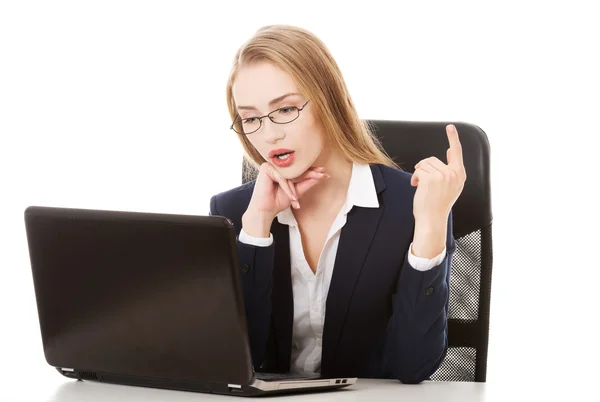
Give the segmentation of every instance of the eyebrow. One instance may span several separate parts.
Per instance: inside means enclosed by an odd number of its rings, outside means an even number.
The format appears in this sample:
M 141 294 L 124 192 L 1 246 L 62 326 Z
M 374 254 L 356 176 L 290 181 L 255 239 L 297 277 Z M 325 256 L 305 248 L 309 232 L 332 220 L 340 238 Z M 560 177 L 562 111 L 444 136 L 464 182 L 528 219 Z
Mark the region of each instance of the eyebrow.
M 273 105 L 290 96 L 300 95 L 302 94 L 296 93 L 287 93 L 274 99 L 269 102 L 269 106 L 273 106 Z M 257 108 L 253 106 L 238 106 L 237 109 L 240 110 L 257 110 Z

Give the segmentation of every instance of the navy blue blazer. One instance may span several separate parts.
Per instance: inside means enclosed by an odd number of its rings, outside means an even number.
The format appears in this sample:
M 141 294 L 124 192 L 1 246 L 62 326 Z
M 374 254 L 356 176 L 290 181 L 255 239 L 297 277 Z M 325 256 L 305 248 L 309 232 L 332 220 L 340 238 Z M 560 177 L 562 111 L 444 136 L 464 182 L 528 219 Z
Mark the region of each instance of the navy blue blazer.
M 416 189 L 409 184 L 412 174 L 380 164 L 371 164 L 371 168 L 380 206 L 376 208 L 353 207 L 341 232 L 326 307 L 323 336 L 321 376 L 349 376 L 365 378 L 393 378 L 405 383 L 418 383 L 429 378 L 439 366 L 447 351 L 447 317 L 451 260 L 456 248 L 452 232 L 452 212 L 449 216 L 447 228 L 446 257 L 438 266 L 424 272 L 414 269 L 408 262 L 407 255 L 414 233 L 413 200 Z M 274 240 L 269 247 L 261 247 L 245 244 L 236 239 L 253 364 L 257 371 L 290 372 L 293 317 L 293 299 L 290 262 L 289 227 L 274 219 L 271 228 Z M 212 196 L 210 200 L 210 214 L 224 216 L 232 220 L 237 236 L 241 229 L 241 219 L 251 199 L 255 181 Z

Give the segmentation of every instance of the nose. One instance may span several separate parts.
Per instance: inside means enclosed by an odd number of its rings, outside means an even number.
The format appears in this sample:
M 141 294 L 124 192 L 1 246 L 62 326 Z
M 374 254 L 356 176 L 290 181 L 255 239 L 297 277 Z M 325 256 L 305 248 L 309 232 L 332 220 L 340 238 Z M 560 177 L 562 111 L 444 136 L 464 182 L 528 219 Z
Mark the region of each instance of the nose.
M 275 143 L 278 139 L 283 138 L 281 134 L 283 134 L 281 130 L 280 125 L 273 123 L 268 117 L 264 117 L 262 121 L 262 127 L 261 129 L 264 140 L 269 143 Z

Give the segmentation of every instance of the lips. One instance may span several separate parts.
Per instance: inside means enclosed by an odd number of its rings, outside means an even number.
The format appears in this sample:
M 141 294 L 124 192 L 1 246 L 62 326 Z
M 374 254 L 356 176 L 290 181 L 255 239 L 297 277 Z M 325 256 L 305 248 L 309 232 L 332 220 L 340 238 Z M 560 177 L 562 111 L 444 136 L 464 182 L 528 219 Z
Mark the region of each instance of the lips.
M 295 158 L 295 152 L 291 152 L 283 159 L 278 158 L 280 157 L 275 156 L 271 158 L 272 163 L 276 166 L 281 168 L 285 168 L 290 166 L 292 165 Z
M 285 149 L 281 148 L 283 149 L 276 149 L 269 152 L 269 158 L 271 159 L 279 155 L 287 153 L 291 153 L 295 151 L 289 149 Z

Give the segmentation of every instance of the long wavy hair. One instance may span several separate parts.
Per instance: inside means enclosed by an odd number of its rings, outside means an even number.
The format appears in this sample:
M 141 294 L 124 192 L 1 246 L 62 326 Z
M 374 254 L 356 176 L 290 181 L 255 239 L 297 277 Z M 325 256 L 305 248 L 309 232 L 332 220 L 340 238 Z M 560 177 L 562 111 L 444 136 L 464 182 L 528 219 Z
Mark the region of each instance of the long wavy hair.
M 402 170 L 385 151 L 367 122 L 360 119 L 353 103 L 341 71 L 325 44 L 311 32 L 303 28 L 287 25 L 269 25 L 261 28 L 246 42 L 236 52 L 226 88 L 227 103 L 231 119 L 234 122 L 238 115 L 232 89 L 237 73 L 242 67 L 253 63 L 268 61 L 292 76 L 302 94 L 310 100 L 317 119 L 323 125 L 326 135 L 326 140 L 333 150 L 338 152 L 349 161 L 365 164 L 382 164 Z M 244 160 L 249 178 L 253 176 L 265 160 L 244 135 L 238 135 L 244 150 Z

